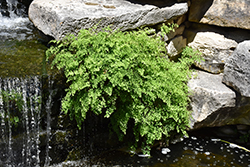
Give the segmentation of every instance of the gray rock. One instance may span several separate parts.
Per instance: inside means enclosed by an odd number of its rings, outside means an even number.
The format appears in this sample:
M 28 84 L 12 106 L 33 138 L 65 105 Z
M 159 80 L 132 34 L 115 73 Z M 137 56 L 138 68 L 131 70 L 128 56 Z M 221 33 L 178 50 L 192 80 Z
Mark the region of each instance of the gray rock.
M 205 59 L 199 63 L 196 63 L 196 66 L 206 71 L 217 74 L 223 72 L 225 62 L 229 56 L 233 53 L 232 49 L 236 48 L 237 44 L 237 42 L 233 40 L 225 38 L 224 36 L 217 33 L 211 32 L 198 32 L 194 35 L 192 35 L 192 31 L 188 34 L 195 37 L 192 39 L 194 40 L 187 45 L 202 52 L 202 57 Z
M 170 42 L 167 46 L 166 48 L 168 53 L 171 59 L 172 58 L 176 56 L 181 53 L 183 49 L 186 45 L 187 41 L 186 38 L 181 37 L 183 36 L 180 36 L 176 37 L 170 41 Z
M 250 98 L 241 97 L 236 97 L 237 101 L 236 107 L 228 107 L 222 108 L 215 112 L 214 112 L 207 117 L 207 118 L 200 122 L 195 122 L 194 126 L 191 128 L 196 129 L 204 127 L 216 127 L 228 125 L 250 125 Z
M 207 24 L 215 25 L 223 27 L 235 27 L 245 29 L 250 29 L 250 18 L 249 20 L 250 14 L 249 10 L 250 8 L 250 1 L 248 0 L 197 0 L 193 0 L 190 8 L 189 17 L 189 21 L 197 22 Z
M 98 27 L 101 28 L 109 26 L 113 29 L 127 30 L 131 29 L 135 29 L 142 26 L 147 25 L 152 25 L 167 21 L 172 18 L 183 15 L 188 11 L 188 7 L 187 3 L 181 3 L 175 4 L 170 7 L 159 8 L 155 6 L 151 5 L 145 5 L 135 4 L 125 0 L 109 0 L 99 1 L 89 0 L 88 2 L 80 1 L 56 0 L 34 0 L 31 4 L 29 10 L 29 17 L 36 27 L 40 30 L 45 34 L 53 37 L 58 40 L 63 38 L 67 34 L 72 33 L 76 34 L 80 29 L 84 29 L 92 27 L 98 24 Z
M 235 107 L 236 103 L 236 96 L 235 92 L 230 89 L 221 82 L 223 77 L 222 74 L 216 75 L 200 71 L 194 75 L 194 76 L 188 83 L 188 85 L 190 89 L 191 96 L 190 97 L 191 100 L 190 105 L 192 110 L 192 114 L 191 127 L 195 124 L 203 121 L 204 120 L 213 113 L 219 110 L 230 107 Z
M 226 62 L 225 67 L 224 73 L 223 82 L 237 91 L 242 95 L 240 96 L 250 97 L 250 40 L 243 42 L 239 44 L 233 54 L 228 59 Z

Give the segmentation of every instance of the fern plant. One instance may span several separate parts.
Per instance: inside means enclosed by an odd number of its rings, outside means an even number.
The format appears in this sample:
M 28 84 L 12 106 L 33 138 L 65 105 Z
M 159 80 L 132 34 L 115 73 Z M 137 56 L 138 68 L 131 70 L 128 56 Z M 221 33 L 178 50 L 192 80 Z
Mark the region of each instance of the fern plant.
M 76 120 L 79 128 L 86 117 L 86 113 L 91 111 L 97 114 L 105 113 L 105 118 L 110 118 L 113 130 L 116 132 L 121 141 L 126 134 L 129 120 L 134 120 L 133 132 L 135 137 L 135 147 L 138 147 L 137 143 L 141 142 L 144 153 L 149 153 L 150 147 L 155 141 L 169 136 L 171 132 L 176 132 L 186 136 L 186 129 L 189 125 L 190 113 L 187 109 L 188 101 L 188 88 L 187 83 L 190 73 L 189 67 L 195 60 L 199 59 L 199 55 L 195 52 L 191 51 L 187 48 L 179 62 L 173 62 L 165 58 L 163 58 L 166 54 L 165 44 L 157 37 L 152 38 L 147 35 L 150 29 L 146 28 L 135 31 L 124 32 L 116 31 L 106 28 L 99 32 L 94 28 L 86 30 L 81 30 L 78 36 L 70 35 L 59 41 L 52 41 L 56 44 L 46 51 L 48 61 L 52 59 L 52 66 L 62 69 L 70 86 L 66 91 L 66 95 L 62 101 L 62 109 L 65 113 L 69 113 L 71 118 Z M 188 55 L 192 53 L 192 58 Z

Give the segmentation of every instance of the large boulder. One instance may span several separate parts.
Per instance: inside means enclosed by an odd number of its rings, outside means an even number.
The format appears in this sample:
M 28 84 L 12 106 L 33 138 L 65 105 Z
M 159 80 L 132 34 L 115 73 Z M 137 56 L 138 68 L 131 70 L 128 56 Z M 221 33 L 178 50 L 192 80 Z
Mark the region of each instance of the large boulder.
M 192 3 L 190 8 L 189 17 L 189 21 L 202 23 L 207 24 L 215 25 L 223 27 L 235 27 L 245 29 L 250 29 L 250 18 L 249 20 L 250 14 L 249 10 L 250 8 L 250 1 L 248 0 L 196 0 L 192 0 Z
M 250 40 L 243 42 L 239 44 L 234 52 L 229 58 L 226 62 L 223 80 L 223 82 L 234 89 L 242 95 L 240 96 L 250 97 Z
M 190 98 L 191 100 L 190 105 L 192 112 L 192 116 L 191 125 L 192 129 L 194 125 L 205 120 L 208 117 L 215 112 L 222 109 L 235 107 L 236 103 L 236 96 L 235 92 L 230 89 L 222 83 L 222 74 L 216 75 L 208 73 L 201 71 L 197 71 L 199 72 L 195 73 L 193 78 L 188 82 L 188 87 L 189 85 L 191 95 Z M 215 121 L 214 126 L 216 123 Z
M 87 2 L 79 1 L 57 0 L 34 0 L 31 4 L 29 10 L 29 17 L 36 27 L 40 30 L 45 34 L 53 37 L 58 40 L 63 38 L 67 34 L 72 33 L 76 34 L 80 29 L 84 29 L 92 27 L 98 24 L 98 27 L 102 28 L 108 26 L 114 29 L 126 30 L 133 29 L 146 25 L 154 25 L 182 15 L 188 12 L 188 3 L 178 3 L 168 7 L 159 8 L 159 7 L 152 5 L 142 5 L 138 3 L 135 4 L 125 0 L 121 0 L 99 1 L 90 0 Z
M 188 44 L 188 46 L 189 46 L 200 51 L 204 60 L 199 63 L 196 63 L 196 66 L 206 71 L 213 73 L 219 73 L 223 72 L 224 68 L 224 64 L 228 57 L 233 53 L 233 49 L 235 49 L 237 45 L 237 42 L 231 39 L 226 38 L 222 35 L 217 33 L 211 32 L 196 32 L 190 31 L 188 36 L 194 36 L 193 41 Z
M 227 107 L 219 109 L 219 110 L 212 113 L 205 118 L 207 119 L 205 119 L 200 122 L 197 121 L 192 127 L 192 129 L 197 129 L 207 127 L 218 127 L 228 125 L 250 125 L 250 98 L 242 97 L 243 96 L 238 96 L 236 99 L 236 107 Z

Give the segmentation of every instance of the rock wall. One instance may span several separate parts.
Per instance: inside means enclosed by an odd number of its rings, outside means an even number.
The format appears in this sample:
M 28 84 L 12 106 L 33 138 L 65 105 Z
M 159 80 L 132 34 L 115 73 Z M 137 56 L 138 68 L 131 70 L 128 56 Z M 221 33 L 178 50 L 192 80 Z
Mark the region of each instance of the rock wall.
M 187 26 L 183 35 L 188 39 L 188 46 L 201 51 L 204 61 L 196 64 L 197 68 L 206 72 L 198 72 L 198 77 L 190 80 L 189 85 L 193 94 L 191 97 L 191 104 L 193 120 L 192 124 L 194 129 L 204 127 L 223 126 L 233 124 L 250 124 L 250 97 L 249 99 L 250 83 L 249 67 L 250 59 L 250 40 L 250 29 L 249 25 L 250 18 L 250 14 L 249 10 L 250 6 L 250 1 L 246 0 L 233 0 L 229 1 L 223 0 L 192 0 L 189 10 L 188 20 L 186 23 Z M 222 86 L 227 88 L 228 91 L 221 94 Z M 219 76 L 221 80 L 217 80 Z M 204 84 L 205 80 L 208 84 Z M 216 89 L 214 86 L 216 83 Z M 204 91 L 200 93 L 202 89 Z
M 184 46 L 188 46 L 201 51 L 204 61 L 195 64 L 198 72 L 194 76 L 188 84 L 190 88 L 191 96 L 190 108 L 193 116 L 191 127 L 193 129 L 210 126 L 220 126 L 234 124 L 243 124 L 250 125 L 250 71 L 249 73 L 250 57 L 250 38 L 250 0 L 244 0 L 158 0 L 154 1 L 130 0 L 104 0 L 100 1 L 88 0 L 75 1 L 59 0 L 34 0 L 31 4 L 29 10 L 29 17 L 36 27 L 44 33 L 57 39 L 62 39 L 66 34 L 71 33 L 76 34 L 81 28 L 89 28 L 98 23 L 98 27 L 102 28 L 109 25 L 114 29 L 128 30 L 137 28 L 141 26 L 153 26 L 158 31 L 161 24 L 165 22 L 178 24 L 179 26 L 176 31 L 169 34 L 163 38 L 166 43 L 166 47 L 169 53 L 174 57 L 178 56 Z

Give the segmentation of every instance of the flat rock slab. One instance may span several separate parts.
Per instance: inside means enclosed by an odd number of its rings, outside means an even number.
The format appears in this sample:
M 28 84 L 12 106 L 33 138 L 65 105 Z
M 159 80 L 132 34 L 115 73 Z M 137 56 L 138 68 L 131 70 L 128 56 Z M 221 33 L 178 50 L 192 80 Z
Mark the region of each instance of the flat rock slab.
M 160 8 L 156 6 L 152 5 L 147 5 L 135 4 L 125 0 L 85 0 L 34 0 L 31 4 L 29 10 L 29 17 L 36 27 L 40 30 L 45 34 L 53 37 L 58 40 L 63 38 L 67 34 L 71 33 L 75 34 L 81 30 L 79 29 L 85 29 L 90 28 L 98 24 L 98 27 L 101 28 L 109 26 L 113 29 L 127 30 L 131 29 L 135 29 L 142 26 L 147 25 L 154 25 L 168 20 L 175 17 L 180 16 L 188 12 L 188 3 L 181 3 L 175 4 L 169 7 Z
M 224 73 L 223 82 L 241 94 L 241 96 L 248 97 L 250 97 L 250 39 L 239 44 L 238 45 L 236 49 L 226 62 L 225 67 Z
M 222 83 L 222 79 L 223 75 L 222 74 L 218 75 L 212 74 L 206 72 L 200 71 L 198 71 L 198 72 L 194 74 L 194 78 L 192 78 L 188 83 L 188 87 L 189 85 L 191 95 L 190 97 L 191 101 L 190 105 L 192 109 L 192 114 L 193 120 L 191 120 L 191 127 L 196 123 L 200 122 L 204 120 L 210 115 L 217 111 L 222 109 L 231 107 L 235 107 L 236 103 L 236 96 L 235 92 L 230 89 L 225 85 Z
M 248 0 L 197 0 L 193 0 L 190 8 L 189 17 L 189 21 L 197 22 L 207 24 L 215 25 L 223 27 L 235 27 L 245 29 L 250 29 L 250 1 Z

